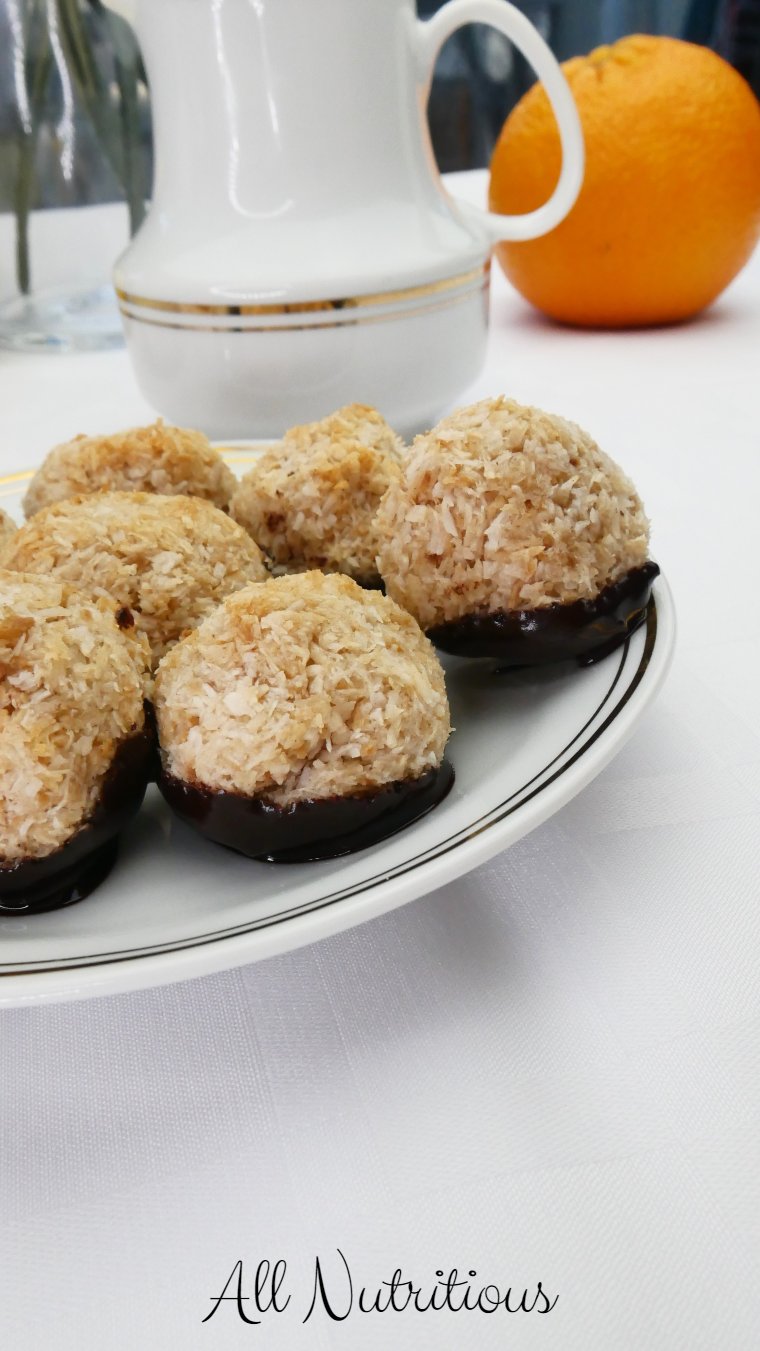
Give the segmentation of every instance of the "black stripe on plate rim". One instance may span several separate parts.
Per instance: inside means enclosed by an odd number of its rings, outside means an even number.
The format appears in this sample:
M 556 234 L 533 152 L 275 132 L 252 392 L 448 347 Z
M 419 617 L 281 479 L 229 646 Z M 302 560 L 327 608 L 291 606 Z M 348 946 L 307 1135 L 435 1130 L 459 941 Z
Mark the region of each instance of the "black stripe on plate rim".
M 0 978 L 34 974 L 57 973 L 143 959 L 193 949 L 271 927 L 320 910 L 364 893 L 380 883 L 416 870 L 432 859 L 440 857 L 501 822 L 539 794 L 564 774 L 599 738 L 627 704 L 640 683 L 649 665 L 657 635 L 657 615 L 655 597 L 651 596 L 647 611 L 645 645 L 636 671 L 617 704 L 586 741 L 542 783 L 535 783 L 570 750 L 604 709 L 621 679 L 630 651 L 630 637 L 624 644 L 620 662 L 608 689 L 594 712 L 566 746 L 525 784 L 484 815 L 431 848 L 390 870 L 386 870 L 352 887 L 254 921 L 179 941 L 61 960 L 59 964 L 49 965 L 21 962 L 0 965 Z

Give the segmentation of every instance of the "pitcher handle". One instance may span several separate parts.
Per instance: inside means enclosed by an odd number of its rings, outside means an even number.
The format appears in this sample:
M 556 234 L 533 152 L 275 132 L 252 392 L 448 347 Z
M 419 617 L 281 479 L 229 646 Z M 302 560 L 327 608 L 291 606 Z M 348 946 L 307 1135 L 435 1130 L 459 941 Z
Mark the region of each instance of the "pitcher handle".
M 444 41 L 458 28 L 470 23 L 482 23 L 498 29 L 514 43 L 532 66 L 545 88 L 558 125 L 562 150 L 561 173 L 553 194 L 542 206 L 530 212 L 518 215 L 502 215 L 466 204 L 469 215 L 476 215 L 485 227 L 492 243 L 504 240 L 526 240 L 549 232 L 568 214 L 577 199 L 583 180 L 585 154 L 583 136 L 578 112 L 567 82 L 554 56 L 531 22 L 509 0 L 450 0 L 430 20 L 417 22 L 417 28 L 422 77 L 429 87 L 436 57 Z

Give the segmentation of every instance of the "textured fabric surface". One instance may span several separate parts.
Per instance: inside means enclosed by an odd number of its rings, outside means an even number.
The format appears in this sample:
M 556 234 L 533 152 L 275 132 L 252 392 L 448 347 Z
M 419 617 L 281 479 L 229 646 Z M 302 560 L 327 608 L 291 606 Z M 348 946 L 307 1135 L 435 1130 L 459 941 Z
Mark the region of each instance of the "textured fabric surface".
M 756 507 L 760 482 L 756 405 L 760 258 L 709 315 L 687 327 L 648 333 L 578 334 L 547 326 L 495 279 L 489 367 L 461 402 L 502 392 L 576 419 L 632 475 L 653 523 L 653 551 L 673 586 L 681 626 L 672 678 L 634 737 L 607 771 L 554 819 L 480 871 L 380 920 L 281 959 L 177 986 L 85 1003 L 4 1011 L 0 1016 L 0 1343 L 14 1351 L 125 1351 L 266 1346 L 267 1351 L 388 1351 L 750 1351 L 760 1343 L 760 979 L 760 623 Z M 122 354 L 70 359 L 0 357 L 0 474 L 37 461 L 47 446 L 81 427 L 137 422 L 147 416 Z M 451 1267 L 516 1291 L 540 1281 L 558 1302 L 550 1316 L 439 1312 L 360 1314 L 337 1323 L 317 1311 L 305 1325 L 317 1254 L 339 1290 L 337 1247 L 347 1256 L 357 1288 L 390 1279 L 395 1268 L 426 1288 Z M 245 1327 L 231 1302 L 201 1325 L 240 1257 L 249 1288 L 260 1259 L 287 1258 L 288 1309 Z

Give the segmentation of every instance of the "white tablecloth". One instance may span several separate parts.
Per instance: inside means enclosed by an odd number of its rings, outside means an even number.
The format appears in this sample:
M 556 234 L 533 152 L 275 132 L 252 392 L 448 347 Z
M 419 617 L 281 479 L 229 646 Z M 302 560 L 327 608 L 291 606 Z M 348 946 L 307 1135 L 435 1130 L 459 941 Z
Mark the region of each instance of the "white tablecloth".
M 713 310 L 693 324 L 659 331 L 605 334 L 564 331 L 541 321 L 494 275 L 492 336 L 487 367 L 465 400 L 503 391 L 568 415 L 588 428 L 636 479 L 654 523 L 654 550 L 673 586 L 680 619 L 679 647 L 670 683 L 630 744 L 606 772 L 555 819 L 474 875 L 357 930 L 269 962 L 182 985 L 86 1003 L 6 1011 L 1 1015 L 0 1345 L 12 1351 L 120 1351 L 244 1347 L 385 1350 L 749 1351 L 759 1345 L 760 1132 L 760 608 L 758 600 L 760 257 Z M 0 357 L 0 472 L 35 463 L 55 439 L 136 422 L 148 415 L 123 353 L 86 357 Z M 345 1297 L 339 1247 L 349 1262 L 356 1291 L 391 1279 L 394 1269 L 425 1288 L 454 1267 L 518 1294 L 540 1281 L 556 1304 L 551 1313 L 358 1312 L 338 1323 L 318 1309 L 304 1325 L 319 1255 L 336 1305 Z M 287 1310 L 246 1327 L 231 1300 L 202 1325 L 239 1258 L 251 1317 L 256 1264 L 286 1258 Z

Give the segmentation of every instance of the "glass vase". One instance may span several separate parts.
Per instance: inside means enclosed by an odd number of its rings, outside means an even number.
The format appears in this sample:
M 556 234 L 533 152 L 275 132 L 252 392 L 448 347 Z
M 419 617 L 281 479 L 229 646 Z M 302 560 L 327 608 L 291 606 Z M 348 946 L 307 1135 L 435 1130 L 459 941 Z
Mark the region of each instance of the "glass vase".
M 150 136 L 148 91 L 138 49 L 130 29 L 95 0 L 0 0 L 0 213 L 0 344 L 17 350 L 54 351 L 107 348 L 121 344 L 121 327 L 109 278 L 111 263 L 143 217 L 150 178 Z

